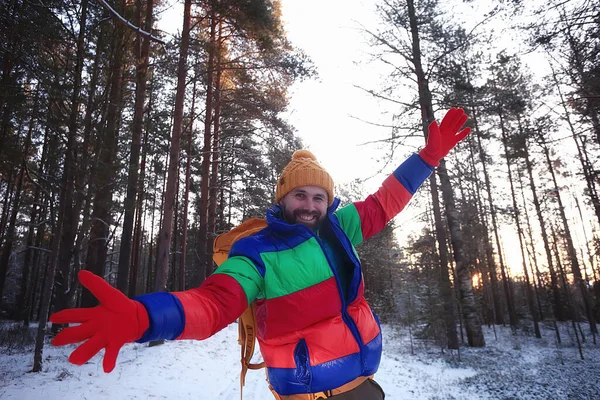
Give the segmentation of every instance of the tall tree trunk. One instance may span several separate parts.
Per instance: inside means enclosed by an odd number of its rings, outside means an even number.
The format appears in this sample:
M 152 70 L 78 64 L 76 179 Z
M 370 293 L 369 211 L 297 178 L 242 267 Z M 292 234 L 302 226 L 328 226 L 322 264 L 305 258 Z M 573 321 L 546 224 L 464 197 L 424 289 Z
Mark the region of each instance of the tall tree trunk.
M 583 234 L 587 252 L 589 265 L 592 271 L 592 280 L 596 282 L 599 278 L 596 269 L 594 266 L 594 253 L 591 248 L 587 233 L 585 227 L 585 222 L 579 200 L 575 194 L 574 198 L 576 203 L 577 211 L 578 209 L 579 220 L 581 224 L 581 230 Z M 584 261 L 584 270 L 588 271 L 587 268 Z M 582 255 L 582 261 L 584 258 Z
M 153 265 L 156 265 L 153 261 L 153 257 L 154 251 L 153 247 L 154 239 L 155 214 L 156 206 L 156 190 L 158 182 L 158 175 L 157 171 L 155 171 L 153 188 L 156 188 L 152 191 L 153 195 L 152 212 L 151 227 L 149 237 L 149 243 L 147 269 L 146 285 L 144 291 L 146 294 L 152 291 L 154 287 L 154 280 Z
M 210 184 L 209 197 L 208 222 L 208 228 L 209 236 L 207 239 L 206 251 L 207 257 L 207 267 L 212 272 L 214 264 L 212 260 L 214 237 L 215 239 L 217 227 L 216 225 L 217 215 L 218 193 L 220 154 L 220 132 L 221 94 L 221 85 L 222 67 L 220 61 L 222 48 L 221 25 L 219 25 L 217 40 L 218 48 L 216 51 L 216 61 L 215 65 L 216 73 L 214 85 L 215 100 L 214 103 L 214 118 L 213 135 L 211 155 L 212 160 Z
M 0 77 L 0 159 L 3 155 L 3 151 L 7 142 L 10 123 L 10 117 L 12 113 L 12 105 L 9 100 L 15 93 L 11 83 L 13 68 L 18 57 L 17 53 L 21 37 L 19 30 L 21 22 L 21 16 L 20 14 L 22 2 L 17 0 L 10 0 L 9 4 L 5 5 L 10 11 L 6 13 L 11 15 L 6 22 L 9 25 L 5 27 L 10 31 L 8 38 L 8 43 L 1 45 L 5 50 L 3 55 L 2 74 Z
M 175 190 L 174 214 L 173 227 L 172 231 L 173 231 L 171 248 L 174 250 L 171 253 L 171 257 L 172 257 L 170 265 L 173 267 L 170 270 L 171 276 L 168 280 L 167 289 L 169 291 L 177 290 L 178 284 L 177 280 L 179 276 L 178 269 L 177 257 L 179 252 L 178 244 L 179 232 L 179 228 L 178 226 L 180 214 L 179 211 L 179 193 L 180 195 L 179 186 L 179 181 L 181 180 L 177 179 L 177 184 Z M 179 178 L 180 172 L 180 165 L 178 165 L 178 171 L 177 175 Z
M 94 185 L 95 189 L 93 210 L 91 218 L 92 222 L 89 239 L 86 261 L 86 269 L 101 277 L 105 277 L 105 268 L 109 239 L 111 219 L 112 195 L 116 177 L 115 164 L 117 152 L 117 141 L 119 130 L 120 112 L 122 97 L 122 84 L 124 49 L 124 28 L 122 24 L 116 24 L 112 50 L 113 56 L 110 70 L 111 72 L 109 98 L 106 116 L 106 124 L 99 148 L 99 164 L 94 175 Z M 88 290 L 84 290 L 82 297 L 82 306 L 87 307 L 96 306 L 97 300 Z M 121 2 L 121 10 L 125 10 L 125 1 Z
M 24 298 L 19 301 L 21 318 L 25 326 L 28 326 L 34 311 L 34 305 L 35 289 L 39 280 L 39 269 L 40 251 L 45 232 L 48 196 L 42 191 L 39 182 L 36 186 L 30 221 L 33 223 L 30 226 L 26 243 L 26 251 L 23 264 L 24 271 L 31 271 L 31 277 L 23 276 L 20 296 Z M 49 141 L 49 127 L 46 126 L 41 158 L 39 164 L 38 171 L 44 171 L 48 153 Z M 37 227 L 37 233 L 33 233 Z
M 12 167 L 7 175 L 9 175 L 6 181 L 6 188 L 4 191 L 4 197 L 2 207 L 2 214 L 0 218 L 0 244 L 1 246 L 4 242 L 6 232 L 5 232 L 9 217 L 9 213 L 11 200 L 13 196 L 14 184 L 14 172 Z
M 540 225 L 541 234 L 549 270 L 550 274 L 553 297 L 552 305 L 555 319 L 562 320 L 562 316 L 560 310 L 560 294 L 557 283 L 557 279 L 554 270 L 553 260 L 548 236 L 546 222 L 542 212 L 541 205 L 538 197 L 533 174 L 533 165 L 530 158 L 527 146 L 524 147 L 524 157 L 533 199 L 533 203 L 535 208 L 538 221 Z M 544 140 L 542 133 L 539 139 Z M 550 164 L 548 168 L 553 168 Z
M 64 162 L 65 173 L 68 178 L 65 182 L 65 211 L 58 258 L 58 269 L 55 279 L 55 311 L 59 311 L 69 307 L 69 301 L 75 288 L 72 284 L 72 276 L 77 271 L 72 271 L 71 264 L 75 238 L 79 222 L 79 211 L 73 206 L 73 198 L 75 186 L 76 154 L 76 142 L 82 81 L 82 76 L 85 53 L 85 38 L 87 18 L 87 0 L 83 0 L 81 4 L 81 12 L 78 35 L 74 76 L 74 84 L 71 99 L 71 106 L 69 118 L 67 146 Z M 61 325 L 56 324 L 51 329 L 55 333 L 59 330 Z
M 35 280 L 33 259 L 35 251 L 40 251 L 32 249 L 36 235 L 36 227 L 38 231 L 43 230 L 44 225 L 41 218 L 42 212 L 40 203 L 42 195 L 40 185 L 36 184 L 30 213 L 29 226 L 26 241 L 26 245 L 25 254 L 23 262 L 23 272 L 18 300 L 18 319 L 23 321 L 25 327 L 29 326 L 31 307 L 29 300 L 33 284 Z M 47 137 L 45 135 L 41 158 L 39 164 L 38 170 L 43 171 L 47 153 Z
M 538 316 L 534 304 L 533 294 L 526 262 L 525 251 L 524 237 L 521 225 L 520 216 L 520 210 L 517 203 L 516 193 L 514 185 L 514 181 L 511 168 L 512 163 L 511 161 L 512 157 L 508 148 L 508 139 L 505 125 L 503 112 L 499 110 L 498 114 L 500 121 L 500 128 L 506 161 L 513 208 L 513 216 L 517 229 L 518 236 L 522 261 L 523 270 L 526 283 L 526 289 L 527 303 L 533 320 L 535 336 L 541 339 L 541 333 L 539 327 Z
M 36 308 L 36 302 L 38 295 L 42 292 L 41 283 L 42 275 L 47 267 L 48 258 L 46 254 L 38 250 L 33 254 L 32 267 L 32 281 L 31 286 L 26 295 L 26 299 L 30 312 L 28 318 L 34 321 L 39 314 L 39 307 Z M 34 244 L 37 249 L 41 249 L 46 243 L 45 236 L 52 236 L 46 230 L 46 224 L 43 223 L 39 225 Z M 50 201 L 49 196 L 44 196 L 44 203 L 40 212 L 40 219 L 43 220 L 49 215 L 49 203 Z M 43 263 L 45 267 L 41 267 Z
M 140 173 L 137 190 L 136 211 L 136 218 L 132 241 L 132 252 L 130 272 L 128 292 L 128 297 L 134 297 L 138 295 L 138 282 L 142 266 L 142 249 L 143 231 L 144 233 L 142 218 L 144 214 L 144 208 L 143 204 L 145 190 L 144 188 L 146 176 L 147 151 L 149 131 L 146 128 L 142 148 L 142 159 L 140 165 Z M 153 101 L 150 98 L 150 103 Z
M 92 223 L 90 214 L 90 210 L 92 206 L 92 198 L 95 187 L 91 177 L 94 176 L 94 172 L 96 168 L 99 154 L 95 152 L 94 156 L 90 157 L 87 150 L 93 145 L 92 134 L 94 126 L 93 114 L 95 109 L 97 109 L 97 91 L 102 57 L 104 52 L 107 24 L 101 24 L 95 48 L 94 60 L 91 68 L 90 81 L 88 87 L 88 96 L 85 107 L 85 114 L 83 120 L 83 140 L 81 146 L 82 151 L 79 155 L 77 163 L 79 167 L 78 172 L 75 176 L 75 205 L 73 211 L 74 214 L 81 215 L 82 220 L 77 235 L 73 251 L 73 257 L 77 266 L 75 270 L 80 270 L 80 259 L 82 251 L 82 245 L 89 232 Z
M 34 107 L 25 139 L 23 144 L 22 155 L 22 160 L 18 175 L 16 179 L 16 185 L 12 202 L 12 209 L 5 234 L 5 238 L 0 255 L 0 302 L 1 302 L 9 266 L 10 257 L 12 253 L 12 246 L 15 240 L 15 236 L 17 225 L 17 217 L 19 212 L 23 185 L 23 181 L 25 178 L 25 170 L 27 167 L 27 160 L 31 145 L 31 138 L 37 112 L 37 107 Z M 37 93 L 35 103 L 37 104 Z
M 577 149 L 580 163 L 582 167 L 582 171 L 587 185 L 587 193 L 594 208 L 595 214 L 598 221 L 600 224 L 600 198 L 598 195 L 595 184 L 596 173 L 595 173 L 592 165 L 587 161 L 589 160 L 586 156 L 579 141 L 577 132 L 571 120 L 570 112 L 565 98 L 560 87 L 560 83 L 552 64 L 549 64 L 552 71 L 552 75 L 560 100 L 560 102 L 564 112 L 564 119 L 568 126 Z
M 550 272 L 550 276 L 553 295 L 553 307 L 556 320 L 562 321 L 566 319 L 562 310 L 562 302 L 558 279 L 555 268 L 552 261 L 552 256 L 548 262 L 548 267 Z M 545 142 L 545 139 L 542 132 L 538 137 L 538 139 L 546 159 L 546 166 L 552 177 L 555 176 L 553 164 L 550 155 L 548 147 Z M 550 244 L 547 235 L 545 235 L 547 244 L 548 244 L 547 255 L 550 250 Z M 558 190 L 555 182 L 553 192 L 557 194 Z
M 564 232 L 564 235 L 567 247 L 567 251 L 576 287 L 578 287 L 588 320 L 593 337 L 594 343 L 596 340 L 597 329 L 595 319 L 594 305 L 590 299 L 587 287 L 585 282 L 582 278 L 580 267 L 569 226 L 564 207 L 560 190 L 557 182 L 556 175 L 552 167 L 550 171 L 559 209 L 559 214 L 561 219 Z M 549 156 L 546 154 L 549 165 L 550 163 Z
M 210 40 L 208 44 L 208 58 L 206 71 L 207 75 L 207 84 L 205 113 L 204 144 L 202 154 L 202 170 L 199 217 L 200 231 L 200 241 L 199 245 L 200 251 L 201 266 L 204 270 L 206 278 L 213 270 L 209 268 L 210 262 L 206 249 L 208 245 L 208 213 L 211 151 L 212 145 L 211 141 L 212 137 L 211 131 L 212 127 L 214 84 L 214 63 L 216 47 L 216 28 L 217 22 L 213 11 L 210 20 Z
M 449 276 L 448 265 L 447 241 L 446 230 L 443 223 L 439 205 L 440 203 L 436 179 L 436 175 L 432 174 L 429 180 L 434 214 L 436 237 L 438 242 L 440 277 L 439 275 L 440 295 L 441 299 L 444 305 L 444 321 L 448 348 L 453 349 L 459 348 L 452 292 Z M 431 102 L 431 96 L 425 74 L 421 64 L 421 56 L 420 41 L 417 20 L 413 0 L 407 0 L 412 38 L 412 54 L 417 80 L 422 120 L 422 126 L 425 137 L 427 140 L 428 129 L 428 125 L 434 118 Z
M 455 263 L 456 264 L 457 284 L 459 286 L 461 303 L 469 345 L 475 347 L 485 346 L 485 341 L 481 327 L 481 322 L 473 294 L 471 274 L 464 258 L 462 235 L 460 225 L 455 207 L 454 196 L 444 160 L 441 160 L 440 165 L 437 169 L 437 173 L 440 178 L 446 218 L 450 233 L 450 241 L 452 245 Z M 421 108 L 424 133 L 427 137 L 427 125 L 434 120 L 431 97 L 427 79 L 421 63 L 421 54 L 418 24 L 413 0 L 407 0 L 408 10 L 412 39 L 412 53 L 419 90 L 419 101 Z M 456 326 L 447 326 L 453 332 L 448 344 L 458 346 L 456 335 Z M 439 241 L 440 253 L 445 252 L 446 242 Z M 438 217 L 441 225 L 441 216 L 436 215 L 436 226 Z M 438 238 L 438 240 L 446 238 Z
M 158 239 L 157 248 L 155 291 L 161 291 L 165 290 L 168 274 L 169 265 L 168 264 L 172 233 L 173 213 L 175 198 L 175 190 L 178 178 L 177 174 L 178 170 L 180 149 L 180 142 L 182 129 L 183 113 L 187 72 L 187 62 L 190 38 L 191 0 L 185 0 L 183 24 L 181 43 L 178 65 L 178 79 L 174 112 L 174 119 L 172 132 L 169 165 L 162 224 Z
M 186 284 L 185 274 L 187 255 L 187 243 L 188 221 L 189 194 L 191 179 L 191 170 L 192 148 L 195 117 L 196 89 L 198 75 L 195 74 L 193 82 L 192 100 L 189 125 L 188 129 L 186 155 L 187 156 L 186 163 L 185 185 L 184 192 L 184 201 L 182 236 L 182 251 L 179 281 L 179 290 L 185 290 Z
M 577 33 L 572 33 L 573 25 L 569 23 L 566 23 L 562 32 L 565 36 L 569 45 L 571 52 L 569 67 L 569 74 L 577 75 L 572 81 L 577 87 L 585 102 L 587 115 L 589 116 L 592 124 L 592 130 L 595 132 L 597 144 L 600 144 L 600 119 L 597 112 L 592 105 L 593 99 L 597 98 L 597 92 L 587 90 L 583 82 L 590 80 L 591 73 L 585 70 L 584 60 L 586 55 L 581 53 L 581 49 L 585 47 L 576 39 Z M 571 15 L 567 16 L 567 12 L 564 7 L 564 3 L 562 3 L 560 12 L 562 21 L 567 21 L 571 20 Z
M 54 288 L 56 268 L 59 260 L 59 252 L 63 226 L 67 209 L 67 199 L 68 197 L 66 192 L 69 187 L 68 182 L 72 181 L 73 168 L 69 168 L 65 166 L 62 171 L 59 189 L 58 207 L 56 219 L 52 221 L 52 235 L 49 259 L 42 283 L 41 298 L 39 312 L 39 321 L 34 352 L 34 364 L 31 372 L 41 372 L 43 361 L 43 350 L 49 313 L 52 303 L 51 298 Z M 50 99 L 49 107 L 48 124 L 51 126 L 56 123 L 59 118 L 53 114 L 53 110 L 57 108 L 54 99 Z M 73 149 L 75 138 L 69 135 L 67 142 L 67 152 Z M 49 152 L 56 151 L 56 147 L 49 145 Z M 54 216 L 51 211 L 51 220 Z M 52 207 L 52 199 L 50 203 Z
M 64 181 L 61 187 L 61 195 L 59 199 L 59 207 L 58 216 L 53 228 L 51 252 L 49 263 L 44 275 L 42 295 L 40 306 L 39 323 L 36 337 L 36 341 L 34 351 L 34 364 L 31 372 L 41 372 L 43 364 L 43 353 L 44 341 L 46 334 L 46 330 L 51 303 L 51 299 L 54 283 L 54 276 L 56 269 L 58 258 L 58 253 L 60 242 L 62 223 L 65 211 L 64 202 Z
M 553 242 L 553 246 L 556 256 L 558 269 L 565 292 L 567 302 L 567 306 L 570 314 L 572 327 L 575 335 L 581 359 L 584 360 L 581 342 L 576 324 L 578 323 L 579 319 L 578 313 L 572 300 L 568 283 L 564 269 L 560 260 L 561 259 L 559 250 L 558 249 L 558 240 L 556 232 L 556 227 L 552 227 Z
M 495 208 L 493 203 L 491 183 L 487 167 L 486 157 L 481 142 L 481 135 L 478 123 L 478 114 L 473 97 L 470 94 L 469 99 L 470 105 L 469 110 L 472 115 L 472 119 L 474 123 L 473 132 L 468 138 L 469 144 L 472 144 L 471 148 L 473 152 L 476 146 L 484 177 L 485 192 L 488 196 L 487 198 L 494 231 L 497 239 L 497 228 Z M 486 264 L 491 286 L 491 294 L 493 303 L 495 319 L 495 324 L 504 325 L 504 311 L 499 296 L 496 267 L 493 251 L 493 247 L 487 218 L 483 214 L 482 221 L 486 234 L 484 239 L 485 243 Z M 499 260 L 502 270 L 504 269 L 502 253 L 498 251 Z M 482 203 L 486 201 L 479 194 L 477 197 Z M 484 210 L 483 203 L 479 209 Z M 480 181 L 476 179 L 477 187 Z
M 476 129 L 475 134 L 477 138 L 481 165 L 483 169 L 488 202 L 494 235 L 500 266 L 501 275 L 502 279 L 506 303 L 509 316 L 509 322 L 511 326 L 516 327 L 517 321 L 512 292 L 509 283 L 506 271 L 499 235 L 497 216 L 496 209 L 493 200 L 491 182 L 487 168 L 487 164 L 485 160 L 485 154 L 479 131 Z
M 541 275 L 538 262 L 535 245 L 535 240 L 533 234 L 531 221 L 528 210 L 527 201 L 525 195 L 525 186 L 523 182 L 523 175 L 521 170 L 517 170 L 520 189 L 521 199 L 523 210 L 523 214 L 525 218 L 526 236 L 524 232 L 524 240 L 528 256 L 530 268 L 530 271 L 533 277 L 533 290 L 534 290 L 538 314 L 540 322 L 544 320 L 544 315 L 539 293 L 541 285 Z
M 147 35 L 141 35 L 138 31 L 136 42 L 137 63 L 136 68 L 136 84 L 134 114 L 132 125 L 132 140 L 128 171 L 127 190 L 124 206 L 125 210 L 118 263 L 117 288 L 126 295 L 129 288 L 128 282 L 131 257 L 131 244 L 134 221 L 139 171 L 139 161 L 141 148 L 144 112 L 144 106 L 146 98 L 147 76 L 149 56 L 150 40 Z M 151 32 L 153 21 L 153 0 L 147 0 L 144 27 L 145 32 Z M 136 0 L 137 16 L 137 26 L 142 26 L 142 0 Z
M 148 275 L 143 272 L 143 265 L 152 265 L 150 264 L 143 264 L 143 244 L 145 220 L 146 214 L 144 208 L 147 156 L 148 158 L 148 147 L 149 135 L 152 128 L 152 123 L 150 113 L 154 104 L 154 88 L 155 74 L 151 72 L 149 95 L 146 120 L 146 124 L 142 149 L 142 160 L 140 166 L 140 174 L 137 193 L 136 216 L 136 222 L 134 230 L 131 267 L 130 271 L 129 290 L 129 297 L 134 297 L 139 294 L 140 283 L 142 288 L 145 288 L 143 277 Z M 142 276 L 142 283 L 138 282 Z M 151 259 L 151 251 L 148 258 Z M 151 237 L 151 242 L 155 239 Z M 152 213 L 154 217 L 154 209 Z M 153 224 L 155 219 L 152 219 Z

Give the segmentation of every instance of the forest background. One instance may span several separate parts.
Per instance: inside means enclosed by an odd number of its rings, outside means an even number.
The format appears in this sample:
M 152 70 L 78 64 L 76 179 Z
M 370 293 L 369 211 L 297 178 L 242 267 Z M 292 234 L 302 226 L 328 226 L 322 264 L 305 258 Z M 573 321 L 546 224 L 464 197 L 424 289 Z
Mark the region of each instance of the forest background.
M 427 124 L 453 105 L 466 108 L 473 132 L 435 172 L 405 214 L 360 248 L 369 301 L 385 322 L 407 327 L 413 336 L 450 349 L 485 346 L 481 325 L 506 325 L 541 336 L 540 324 L 568 323 L 583 358 L 582 342 L 596 342 L 600 303 L 600 213 L 598 155 L 600 148 L 600 8 L 597 1 L 570 0 L 544 2 L 497 1 L 488 3 L 384 0 L 374 4 L 374 19 L 356 20 L 351 29 L 368 45 L 358 61 L 360 70 L 349 83 L 369 99 L 371 107 L 355 107 L 346 111 L 365 134 L 359 146 L 334 162 L 328 153 L 346 154 L 349 125 L 335 116 L 339 103 L 309 91 L 308 98 L 320 112 L 331 110 L 331 119 L 314 112 L 318 130 L 289 105 L 291 94 L 301 92 L 301 82 L 318 82 L 321 67 L 287 38 L 281 2 L 261 0 L 185 1 L 177 34 L 169 33 L 156 22 L 169 6 L 155 0 L 118 1 L 6 0 L 0 10 L 0 306 L 2 319 L 23 321 L 12 330 L 39 320 L 33 370 L 41 370 L 44 339 L 61 328 L 47 325 L 48 314 L 68 307 L 94 305 L 96 300 L 76 283 L 77 272 L 84 268 L 104 277 L 129 297 L 157 290 L 181 290 L 198 285 L 215 269 L 211 259 L 214 237 L 248 217 L 262 216 L 273 200 L 275 180 L 294 150 L 309 144 L 335 177 L 337 168 L 348 170 L 359 157 L 376 165 L 335 187 L 344 203 L 361 199 L 375 185 L 369 175 L 383 176 L 425 142 Z M 336 11 L 312 6 L 314 14 Z M 314 33 L 325 35 L 316 23 Z

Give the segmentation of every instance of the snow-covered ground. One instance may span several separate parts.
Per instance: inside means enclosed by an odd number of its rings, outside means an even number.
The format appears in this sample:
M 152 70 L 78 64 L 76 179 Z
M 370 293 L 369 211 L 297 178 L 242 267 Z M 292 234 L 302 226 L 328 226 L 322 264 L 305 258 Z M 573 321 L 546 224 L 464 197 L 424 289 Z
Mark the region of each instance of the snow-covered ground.
M 557 347 L 553 332 L 545 331 L 543 339 L 539 340 L 522 334 L 513 336 L 507 328 L 496 328 L 497 340 L 492 329 L 485 329 L 487 347 L 480 349 L 461 348 L 460 360 L 456 352 L 442 354 L 438 348 L 420 343 L 411 354 L 406 330 L 395 331 L 384 325 L 384 354 L 376 379 L 385 390 L 388 399 L 600 399 L 600 346 L 587 342 L 584 349 L 585 361 L 580 360 L 579 353 L 565 327 L 562 347 Z M 28 373 L 32 365 L 32 353 L 10 352 L 0 348 L 0 399 L 30 400 L 131 399 L 239 399 L 239 348 L 237 344 L 237 325 L 233 324 L 208 340 L 168 342 L 164 345 L 150 348 L 145 345 L 129 344 L 122 350 L 115 370 L 109 374 L 103 373 L 100 355 L 81 367 L 70 365 L 66 359 L 75 346 L 57 348 L 47 345 L 44 351 L 44 365 L 42 373 Z M 267 400 L 273 398 L 266 386 L 264 371 L 249 371 L 244 389 L 244 400 Z

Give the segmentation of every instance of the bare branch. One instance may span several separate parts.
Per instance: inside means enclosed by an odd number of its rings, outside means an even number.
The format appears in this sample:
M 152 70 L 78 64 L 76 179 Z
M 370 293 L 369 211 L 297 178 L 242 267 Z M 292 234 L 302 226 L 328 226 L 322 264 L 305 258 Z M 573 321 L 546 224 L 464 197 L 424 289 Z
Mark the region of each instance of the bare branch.
M 354 87 L 364 91 L 368 93 L 377 98 L 384 100 L 389 101 L 393 103 L 401 105 L 405 107 L 409 107 L 413 106 L 411 104 L 402 102 L 398 100 L 393 99 L 389 97 L 387 97 L 379 93 L 377 93 L 373 90 L 364 88 L 361 86 L 357 85 L 353 85 Z
M 166 45 L 166 43 L 160 39 L 153 37 L 151 33 L 147 32 L 136 26 L 131 23 L 123 17 L 115 10 L 108 4 L 103 0 L 97 0 L 100 4 L 106 8 L 115 16 L 121 21 L 140 34 L 146 36 L 152 40 L 157 42 L 163 45 Z

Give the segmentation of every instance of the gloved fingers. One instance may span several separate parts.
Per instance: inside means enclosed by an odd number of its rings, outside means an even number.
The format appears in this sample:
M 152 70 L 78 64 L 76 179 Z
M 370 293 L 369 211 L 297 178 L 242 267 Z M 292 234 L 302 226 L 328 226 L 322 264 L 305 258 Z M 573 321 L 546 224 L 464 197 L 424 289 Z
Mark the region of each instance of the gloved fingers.
M 465 123 L 467 121 L 468 117 L 462 108 L 453 108 L 448 111 L 442 122 L 444 132 L 448 132 L 452 135 L 456 134 Z
M 129 299 L 118 290 L 111 286 L 110 284 L 100 277 L 86 270 L 79 271 L 78 277 L 83 286 L 87 288 L 105 307 L 114 312 L 118 311 L 122 311 L 123 305 Z
M 448 129 L 449 126 L 453 125 L 455 120 L 460 113 L 461 110 L 454 107 L 452 107 L 447 111 L 440 124 L 443 128 Z
M 60 346 L 68 344 L 78 343 L 83 341 L 89 338 L 95 334 L 98 329 L 96 325 L 92 323 L 88 322 L 81 325 L 76 326 L 72 327 L 68 327 L 59 332 L 57 336 L 52 340 L 52 345 L 56 346 Z
M 433 142 L 435 142 L 439 141 L 440 135 L 440 129 L 438 123 L 434 119 L 429 125 L 428 130 L 428 134 L 427 143 L 430 144 L 437 144 Z
M 454 134 L 460 130 L 464 125 L 468 119 L 468 117 L 463 111 L 462 113 L 459 117 L 458 115 L 456 121 L 455 119 L 455 124 L 452 129 L 452 131 Z
M 455 144 L 461 141 L 462 140 L 470 133 L 471 129 L 472 128 L 467 127 L 458 133 L 455 137 Z
M 103 336 L 99 334 L 96 334 L 88 340 L 83 343 L 74 350 L 69 357 L 69 362 L 78 365 L 82 365 L 98 353 L 105 345 L 103 338 Z
M 97 306 L 92 308 L 76 308 L 63 310 L 58 312 L 51 315 L 49 319 L 53 324 L 82 323 L 94 318 L 97 314 Z
M 122 345 L 114 342 L 111 342 L 107 345 L 103 361 L 103 368 L 105 373 L 110 373 L 115 367 L 119 351 Z

